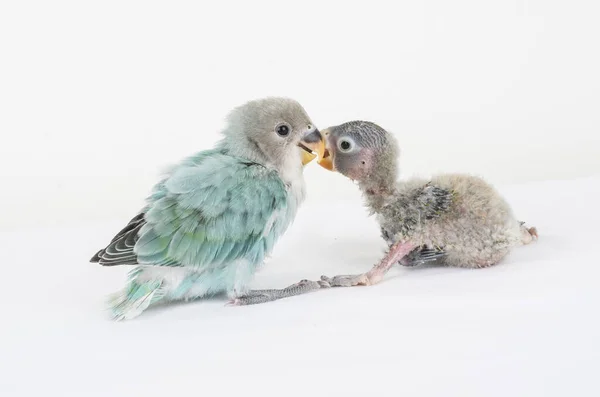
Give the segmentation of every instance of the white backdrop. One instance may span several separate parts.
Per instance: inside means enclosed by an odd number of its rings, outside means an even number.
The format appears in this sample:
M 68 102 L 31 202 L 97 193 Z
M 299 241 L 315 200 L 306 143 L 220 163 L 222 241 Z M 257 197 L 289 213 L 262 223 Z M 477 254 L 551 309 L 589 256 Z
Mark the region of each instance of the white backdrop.
M 598 2 L 538 0 L 454 1 L 430 0 L 417 2 L 368 1 L 361 5 L 323 1 L 181 2 L 71 1 L 42 2 L 14 1 L 0 4 L 0 171 L 3 183 L 0 223 L 9 225 L 109 218 L 127 219 L 138 209 L 162 167 L 189 154 L 213 146 L 227 110 L 245 100 L 268 95 L 283 95 L 299 99 L 320 128 L 352 119 L 369 119 L 396 133 L 401 144 L 403 176 L 444 171 L 465 171 L 479 174 L 498 184 L 600 174 L 600 67 Z M 338 176 L 323 172 L 314 164 L 306 171 L 311 201 L 323 196 L 325 187 L 333 186 L 339 199 L 357 194 L 355 187 Z
M 89 397 L 199 395 L 492 396 L 596 396 L 600 325 L 595 316 L 600 300 L 596 246 L 600 238 L 600 213 L 595 211 L 600 193 L 600 3 L 596 0 L 449 0 L 334 2 L 321 0 L 271 1 L 47 1 L 5 0 L 0 2 L 0 235 L 3 283 L 0 289 L 0 396 L 10 397 L 47 395 Z M 87 262 L 139 209 L 163 167 L 215 144 L 227 110 L 247 100 L 268 95 L 284 95 L 300 100 L 319 128 L 353 119 L 370 119 L 396 134 L 402 147 L 402 177 L 457 171 L 476 173 L 497 184 L 519 217 L 540 229 L 539 242 L 516 249 L 497 266 L 475 271 L 444 267 L 393 268 L 383 283 L 369 288 L 330 289 L 263 305 L 225 308 L 225 299 L 205 300 L 148 311 L 134 321 L 116 325 L 107 319 L 104 301 L 107 294 L 123 287 L 127 266 L 108 269 Z M 304 278 L 364 272 L 380 259 L 385 247 L 375 221 L 360 207 L 356 185 L 311 163 L 306 170 L 309 199 L 275 249 L 270 263 L 255 276 L 251 288 L 280 288 Z

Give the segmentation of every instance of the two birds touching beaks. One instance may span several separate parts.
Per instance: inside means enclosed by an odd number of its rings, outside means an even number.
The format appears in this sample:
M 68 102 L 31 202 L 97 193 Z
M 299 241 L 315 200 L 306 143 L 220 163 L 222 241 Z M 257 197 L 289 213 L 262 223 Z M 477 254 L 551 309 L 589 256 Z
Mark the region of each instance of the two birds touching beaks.
M 498 263 L 512 247 L 530 242 L 538 236 L 535 228 L 527 228 L 513 216 L 510 207 L 492 187 L 479 178 L 467 175 L 443 174 L 428 180 L 413 179 L 398 183 L 398 147 L 393 135 L 372 122 L 353 121 L 319 131 L 302 106 L 292 99 L 270 97 L 249 102 L 230 111 L 221 139 L 213 149 L 201 151 L 183 160 L 169 171 L 154 187 L 144 206 L 113 239 L 90 260 L 105 266 L 126 265 L 133 266 L 124 289 L 109 298 L 112 317 L 117 320 L 134 318 L 153 305 L 170 301 L 189 300 L 222 294 L 226 294 L 234 305 L 262 303 L 304 293 L 322 288 L 377 284 L 393 264 L 412 266 L 431 261 L 450 266 L 481 268 Z M 305 196 L 303 166 L 316 158 L 321 167 L 340 173 L 357 182 L 368 207 L 380 224 L 382 236 L 389 245 L 389 250 L 383 259 L 365 274 L 322 277 L 318 281 L 303 280 L 284 289 L 250 290 L 249 285 L 255 273 L 292 222 Z

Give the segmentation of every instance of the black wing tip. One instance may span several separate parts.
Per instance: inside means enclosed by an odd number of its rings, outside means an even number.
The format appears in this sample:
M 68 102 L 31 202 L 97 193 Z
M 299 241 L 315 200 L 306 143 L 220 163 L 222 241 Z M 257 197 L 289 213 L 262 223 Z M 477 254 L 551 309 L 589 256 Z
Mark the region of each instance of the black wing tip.
M 91 258 L 89 262 L 92 263 L 99 263 L 101 259 L 101 256 L 104 251 L 105 250 L 100 250 Z
M 93 257 L 90 259 L 90 263 L 97 263 L 102 266 L 108 267 L 120 265 L 133 265 L 138 263 L 135 261 L 128 260 L 119 262 L 120 261 L 112 261 L 108 260 L 108 261 L 101 257 L 101 255 L 105 252 L 102 250 Z
M 132 255 L 115 255 L 113 247 L 123 242 L 128 251 L 133 251 L 133 246 L 130 244 L 134 244 L 137 239 L 137 234 L 141 228 L 145 223 L 145 213 L 141 212 L 131 219 L 130 222 L 115 235 L 107 247 L 98 251 L 89 261 L 91 263 L 98 263 L 103 266 L 111 266 L 131 264 L 137 264 L 136 259 L 129 257 Z M 119 260 L 118 256 L 122 256 Z
M 99 261 L 98 263 L 102 266 L 108 267 L 122 265 L 127 265 L 131 263 L 110 263 L 103 261 Z

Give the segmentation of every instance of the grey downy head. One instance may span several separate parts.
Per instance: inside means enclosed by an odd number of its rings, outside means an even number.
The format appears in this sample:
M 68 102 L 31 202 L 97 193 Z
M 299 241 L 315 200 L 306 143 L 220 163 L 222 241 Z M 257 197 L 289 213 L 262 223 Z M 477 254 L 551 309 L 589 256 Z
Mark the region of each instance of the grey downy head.
M 297 158 L 299 164 L 306 164 L 317 156 L 311 152 L 314 150 L 322 152 L 324 150 L 322 136 L 303 107 L 296 101 L 292 99 L 279 97 L 270 97 L 250 101 L 232 110 L 227 118 L 227 125 L 223 132 L 225 136 L 222 145 L 226 146 L 233 154 L 248 158 L 259 163 L 271 165 L 277 168 L 282 167 L 290 157 Z
M 355 181 L 362 183 L 380 181 L 395 181 L 398 171 L 398 159 L 399 151 L 397 143 L 394 137 L 384 129 L 374 123 L 366 121 L 350 121 L 337 126 L 329 127 L 321 132 L 325 141 L 325 149 L 323 157 L 319 159 L 319 164 L 326 169 L 338 172 Z

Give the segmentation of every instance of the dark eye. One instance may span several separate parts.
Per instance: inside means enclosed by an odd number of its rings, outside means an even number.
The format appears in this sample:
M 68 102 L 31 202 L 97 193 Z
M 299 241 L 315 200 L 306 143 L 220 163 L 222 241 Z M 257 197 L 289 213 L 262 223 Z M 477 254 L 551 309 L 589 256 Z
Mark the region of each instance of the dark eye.
M 338 142 L 338 149 L 342 152 L 349 152 L 353 150 L 354 146 L 354 141 L 348 137 L 347 137 L 340 139 Z
M 289 126 L 285 124 L 281 124 L 276 127 L 276 132 L 278 135 L 283 137 L 289 135 L 290 131 L 290 127 Z

